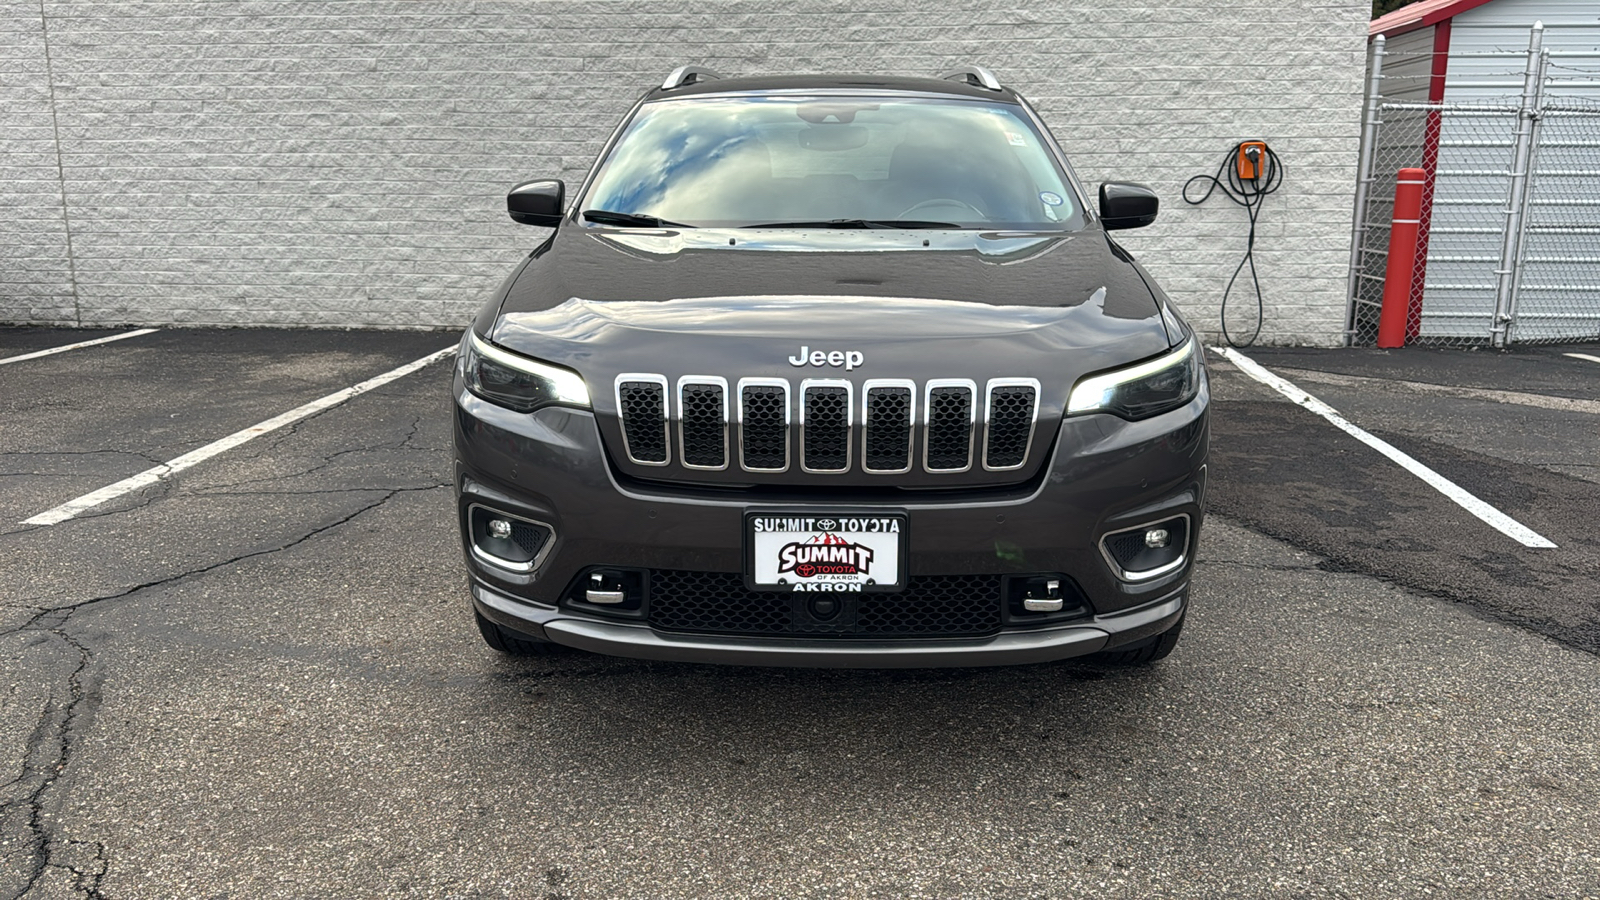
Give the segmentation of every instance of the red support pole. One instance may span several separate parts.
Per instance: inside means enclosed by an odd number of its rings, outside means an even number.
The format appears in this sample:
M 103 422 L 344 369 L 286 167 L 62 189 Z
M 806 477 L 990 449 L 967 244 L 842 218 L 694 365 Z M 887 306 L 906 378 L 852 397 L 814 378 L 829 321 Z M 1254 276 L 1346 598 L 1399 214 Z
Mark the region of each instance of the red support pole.
M 1408 324 L 1411 317 L 1413 274 L 1416 260 L 1421 210 L 1426 173 L 1421 168 L 1406 168 L 1398 171 L 1377 344 L 1380 348 L 1398 348 L 1404 346 L 1408 333 Z

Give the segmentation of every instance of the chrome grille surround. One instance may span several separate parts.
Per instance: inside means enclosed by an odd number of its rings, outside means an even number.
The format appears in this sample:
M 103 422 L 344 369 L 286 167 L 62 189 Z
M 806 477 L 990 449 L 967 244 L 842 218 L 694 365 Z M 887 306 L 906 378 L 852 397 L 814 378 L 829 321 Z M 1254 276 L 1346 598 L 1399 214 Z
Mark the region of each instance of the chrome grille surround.
M 738 380 L 739 461 L 742 469 L 751 472 L 781 473 L 789 470 L 789 436 L 793 406 L 790 400 L 790 388 L 788 379 L 748 377 Z M 756 413 L 759 421 L 752 421 L 752 401 L 756 395 L 746 390 L 752 388 L 778 389 L 782 396 L 782 420 L 780 424 Z M 763 443 L 781 444 L 782 465 L 774 467 L 750 465 L 752 453 L 771 455 L 772 451 L 759 445 Z M 780 428 L 778 435 L 760 434 L 763 429 Z
M 1032 378 L 995 378 L 988 381 L 985 388 L 984 432 L 982 441 L 983 467 L 986 471 L 1008 471 L 1020 469 L 1025 465 L 1030 453 L 1038 417 L 1041 387 L 1040 382 Z M 1015 463 L 991 462 L 991 455 L 1000 456 L 995 451 L 997 420 L 995 413 L 995 401 L 997 392 L 1010 388 L 1015 393 L 1022 388 L 1032 389 L 1027 420 L 1027 433 Z M 1011 423 L 998 423 L 1003 427 Z
M 618 375 L 614 381 L 614 389 L 625 453 L 630 461 L 640 465 L 655 466 L 667 466 L 671 461 L 670 419 L 667 383 L 666 377 L 658 374 L 642 373 L 624 373 Z M 654 454 L 641 457 L 635 453 L 635 442 L 643 443 L 642 438 L 654 428 L 648 423 L 642 423 L 637 430 L 631 428 L 625 411 L 632 405 L 624 401 L 624 386 L 628 384 L 645 384 L 658 386 L 659 394 L 659 413 L 661 425 L 661 449 L 659 459 L 653 458 Z M 633 442 L 629 438 L 630 429 L 635 431 Z M 649 452 L 642 446 L 637 449 L 642 453 Z
M 722 471 L 728 469 L 729 441 L 728 437 L 730 413 L 727 379 L 720 376 L 689 375 L 678 378 L 676 390 L 679 458 L 685 468 L 704 471 Z M 691 391 L 713 387 L 719 391 L 720 413 L 707 420 L 686 402 L 686 389 Z M 709 423 L 720 436 L 720 464 L 696 463 L 694 459 L 703 459 L 701 453 L 705 450 L 703 436 L 691 437 L 691 431 L 703 430 Z M 717 444 L 717 437 L 712 437 L 710 444 Z
M 853 382 L 841 379 L 804 379 L 800 386 L 800 454 L 802 471 L 813 474 L 838 474 L 850 471 L 853 454 Z M 813 453 L 840 456 L 837 450 L 823 449 L 828 444 L 838 444 L 843 439 L 841 466 L 832 467 L 811 465 Z M 820 409 L 824 404 L 835 407 L 842 416 L 843 422 L 823 423 L 821 418 L 839 418 L 837 414 L 830 415 Z M 820 428 L 842 429 L 842 434 L 822 435 Z M 842 406 L 837 401 L 842 391 Z
M 925 383 L 923 414 L 923 468 L 930 473 L 957 474 L 969 471 L 973 464 L 973 447 L 977 408 L 976 383 L 970 379 L 932 379 Z M 965 436 L 965 452 L 963 465 L 957 466 L 935 466 L 935 457 L 946 456 L 944 449 L 935 449 L 936 442 L 941 443 L 948 439 L 958 440 L 963 431 Z M 950 399 L 959 395 L 962 390 L 966 394 L 966 414 L 964 424 L 958 410 L 950 409 Z
M 917 415 L 917 394 L 916 383 L 909 379 L 869 379 L 862 384 L 862 471 L 871 474 L 904 474 L 912 471 Z M 906 410 L 903 423 L 892 426 L 897 430 L 904 428 L 903 455 L 897 448 L 896 455 L 903 458 L 904 465 L 897 468 L 875 468 L 872 464 L 876 457 L 883 455 L 875 452 L 875 442 L 880 432 L 887 431 L 889 427 L 879 423 L 880 418 L 872 416 L 872 404 L 875 394 L 904 391 L 906 399 Z M 900 439 L 891 437 L 896 445 L 900 444 Z
M 1040 380 L 1026 377 L 993 378 L 984 383 L 981 412 L 977 382 L 961 378 L 930 379 L 920 385 L 912 379 L 865 379 L 858 385 L 846 378 L 803 379 L 796 388 L 784 377 L 739 378 L 730 396 L 728 378 L 710 375 L 679 376 L 671 393 L 664 375 L 626 372 L 615 379 L 618 420 L 627 459 L 635 464 L 660 467 L 676 463 L 692 471 L 724 471 L 734 468 L 729 454 L 736 454 L 743 472 L 779 474 L 790 471 L 797 451 L 801 470 L 808 474 L 845 474 L 857 469 L 857 433 L 860 429 L 859 472 L 875 476 L 911 473 L 919 452 L 922 471 L 937 475 L 966 473 L 980 467 L 988 473 L 1025 469 L 1031 455 L 1043 398 Z M 790 440 L 798 414 L 799 440 Z M 641 411 L 653 420 L 634 419 Z M 662 431 L 655 433 L 657 414 Z M 658 402 L 656 410 L 642 408 Z

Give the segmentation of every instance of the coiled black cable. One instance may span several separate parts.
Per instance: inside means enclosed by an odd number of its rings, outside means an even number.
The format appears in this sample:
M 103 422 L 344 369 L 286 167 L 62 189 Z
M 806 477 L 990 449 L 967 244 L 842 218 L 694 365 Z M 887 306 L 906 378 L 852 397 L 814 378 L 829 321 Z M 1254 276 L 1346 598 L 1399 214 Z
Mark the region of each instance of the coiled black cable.
M 1253 254 L 1258 216 L 1265 197 L 1275 192 L 1281 186 L 1284 169 L 1275 153 L 1263 142 L 1243 142 L 1231 148 L 1214 175 L 1196 175 L 1185 183 L 1182 193 L 1185 202 L 1192 205 L 1201 205 L 1219 188 L 1228 199 L 1247 210 L 1249 225 L 1246 252 L 1227 283 L 1222 299 L 1220 317 L 1223 336 L 1229 346 L 1242 348 L 1252 346 L 1259 336 L 1264 316 L 1264 304 Z M 1248 263 L 1257 301 L 1258 313 L 1254 331 L 1248 341 L 1241 344 L 1234 340 L 1228 329 L 1228 303 L 1231 291 L 1239 275 Z M 1256 168 L 1257 177 L 1249 179 L 1240 176 L 1236 162 L 1246 143 L 1261 143 L 1264 159 L 1258 161 Z M 1189 192 L 1194 183 L 1204 181 L 1212 183 L 1199 199 L 1190 199 Z

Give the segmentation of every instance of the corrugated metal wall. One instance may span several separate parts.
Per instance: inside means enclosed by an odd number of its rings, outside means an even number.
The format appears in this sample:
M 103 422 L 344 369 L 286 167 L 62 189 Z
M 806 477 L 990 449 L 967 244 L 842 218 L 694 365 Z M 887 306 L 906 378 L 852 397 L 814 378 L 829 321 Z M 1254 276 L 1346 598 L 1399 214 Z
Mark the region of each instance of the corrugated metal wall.
M 1495 270 L 1500 255 L 1516 114 L 1506 110 L 1449 114 L 1440 123 L 1439 150 L 1427 268 L 1423 326 L 1424 337 L 1480 338 L 1489 333 L 1495 306 Z M 1600 232 L 1573 233 L 1570 226 L 1600 222 L 1600 208 L 1584 205 L 1579 198 L 1600 194 L 1593 150 L 1573 145 L 1572 129 L 1584 123 L 1553 118 L 1545 121 L 1533 184 L 1533 204 L 1523 250 L 1524 263 L 1517 303 L 1518 330 L 1540 339 L 1593 336 L 1600 307 L 1600 263 Z M 1600 102 L 1600 9 L 1593 0 L 1495 0 L 1452 19 L 1445 103 L 1515 107 L 1522 89 L 1530 31 L 1536 19 L 1545 25 L 1544 47 L 1552 52 L 1546 96 L 1551 102 Z

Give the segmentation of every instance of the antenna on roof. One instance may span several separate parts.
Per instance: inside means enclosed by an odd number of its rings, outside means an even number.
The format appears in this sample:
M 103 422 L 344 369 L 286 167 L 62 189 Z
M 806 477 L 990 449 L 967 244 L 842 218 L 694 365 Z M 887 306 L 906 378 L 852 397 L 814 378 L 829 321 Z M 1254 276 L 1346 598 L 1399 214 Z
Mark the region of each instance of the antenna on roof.
M 991 70 L 981 66 L 970 65 L 960 67 L 940 75 L 940 79 L 951 80 L 959 80 L 990 91 L 1001 91 L 1003 87 Z
M 722 75 L 706 67 L 690 65 L 685 65 L 674 69 L 667 77 L 660 87 L 664 90 L 669 90 L 699 81 L 711 79 L 721 79 Z

